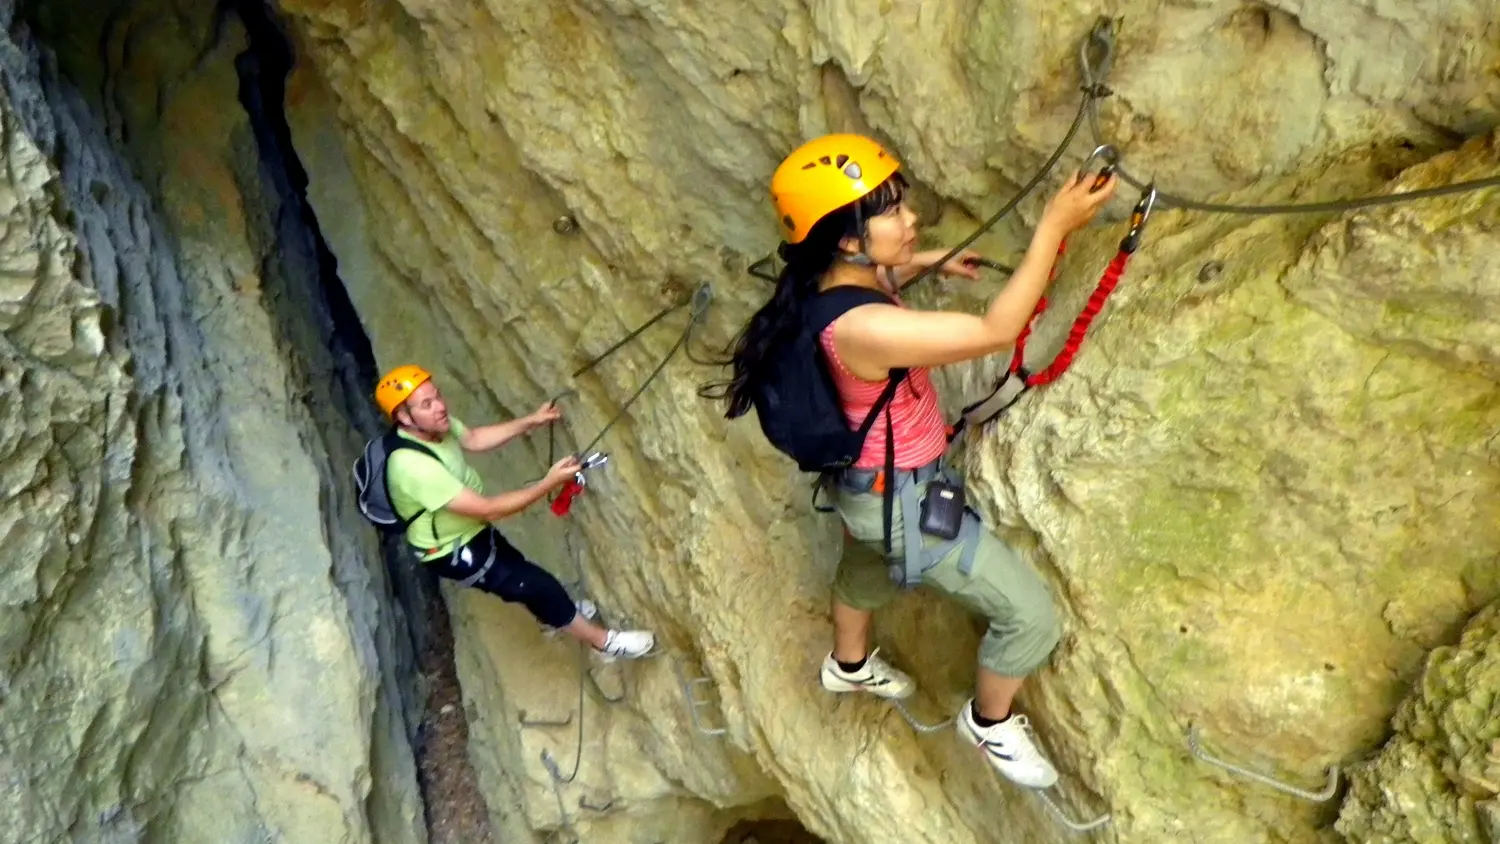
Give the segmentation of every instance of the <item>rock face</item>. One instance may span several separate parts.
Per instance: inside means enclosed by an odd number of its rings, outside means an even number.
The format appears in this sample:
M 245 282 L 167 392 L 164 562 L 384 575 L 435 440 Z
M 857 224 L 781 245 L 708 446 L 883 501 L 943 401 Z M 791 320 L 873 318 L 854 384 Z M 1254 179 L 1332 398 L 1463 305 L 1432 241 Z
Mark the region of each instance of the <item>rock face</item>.
M 1350 840 L 1377 842 L 1490 842 L 1500 838 L 1500 704 L 1500 604 L 1486 609 L 1469 624 L 1456 646 L 1441 646 L 1430 655 L 1412 696 L 1401 704 L 1391 726 L 1398 734 L 1372 763 L 1359 770 L 1337 826 Z
M 435 370 L 458 416 L 471 424 L 526 412 L 570 386 L 555 453 L 592 441 L 670 350 L 689 319 L 679 310 L 583 376 L 571 372 L 705 281 L 714 303 L 690 343 L 599 443 L 613 458 L 566 520 L 531 512 L 502 525 L 514 543 L 621 619 L 656 630 L 667 655 L 627 666 L 592 665 L 513 605 L 449 586 L 472 748 L 497 841 L 632 844 L 798 840 L 966 844 L 1076 840 L 1058 818 L 1110 817 L 1091 836 L 1114 842 L 1480 841 L 1496 835 L 1493 656 L 1500 553 L 1495 189 L 1349 213 L 1266 217 L 1162 210 L 1070 373 L 965 441 L 971 497 L 1052 584 L 1066 635 L 1019 701 L 1064 777 L 1048 803 L 997 778 L 945 728 L 923 733 L 874 699 L 831 699 L 815 681 L 831 639 L 827 608 L 839 529 L 807 507 L 805 480 L 764 442 L 752 420 L 729 424 L 694 389 L 721 373 L 693 362 L 728 341 L 769 290 L 743 270 L 777 241 L 764 187 L 780 156 L 804 138 L 834 129 L 877 133 L 905 162 L 933 246 L 966 234 L 1031 176 L 1078 114 L 1078 45 L 1101 10 L 1088 4 L 394 0 L 278 0 L 299 62 L 284 95 L 312 206 L 381 367 L 413 361 Z M 247 43 L 239 16 L 182 0 L 50 5 L 37 12 L 71 87 L 29 45 L 8 52 L 3 123 L 11 216 L 0 295 L 8 402 L 0 412 L 1 521 L 21 564 L 2 574 L 4 781 L 27 798 L 0 809 L 3 828 L 96 840 L 401 842 L 423 837 L 397 697 L 405 670 L 373 542 L 351 506 L 344 468 L 371 421 L 360 402 L 369 370 L 331 329 L 309 251 L 279 212 L 287 187 L 264 172 L 267 142 L 247 125 L 229 60 Z M 1158 3 L 1125 19 L 1097 128 L 1137 172 L 1181 194 L 1252 203 L 1398 191 L 1499 174 L 1500 20 L 1493 3 L 1468 0 L 1403 11 L 1386 2 Z M 920 682 L 914 716 L 937 724 L 969 694 L 979 629 L 952 604 L 918 592 L 877 615 L 877 641 Z M 1028 359 L 1046 361 L 1116 247 L 1132 190 L 1092 229 L 1074 238 Z M 540 474 L 550 455 L 545 434 L 478 463 L 493 490 Z M 1003 261 L 1020 250 L 1053 179 L 977 247 Z M 1207 754 L 1315 793 L 1336 765 L 1341 789 L 1325 802 L 1303 800 L 1194 757 L 1190 727 Z M 950 413 L 992 380 L 1004 359 L 948 367 L 940 381 Z M 920 306 L 976 308 L 1001 282 L 929 284 L 912 296 Z M 1098 139 L 1086 128 L 1063 163 L 1079 163 Z
M 1338 801 L 1306 802 L 1195 760 L 1185 738 L 1195 725 L 1206 752 L 1317 792 L 1328 769 L 1376 751 L 1428 650 L 1452 642 L 1468 617 L 1500 594 L 1492 432 L 1500 420 L 1492 363 L 1495 190 L 1389 209 L 1271 218 L 1162 212 L 1071 373 L 968 442 L 970 480 L 984 509 L 1052 582 L 1068 633 L 1053 662 L 1022 697 L 1066 781 L 1053 799 L 1075 819 L 1112 813 L 1096 836 L 1108 841 L 1309 842 L 1330 840 Z M 436 369 L 462 419 L 521 414 L 568 385 L 566 449 L 592 439 L 670 346 L 687 317 L 680 313 L 578 380 L 570 371 L 704 280 L 716 301 L 692 348 L 723 345 L 768 291 L 742 269 L 776 242 L 763 186 L 781 155 L 804 137 L 839 128 L 879 133 L 906 162 L 933 239 L 949 244 L 1020 185 L 1062 137 L 1078 106 L 1077 47 L 1099 10 L 1085 5 L 858 3 L 463 2 L 282 0 L 303 61 L 289 94 L 297 145 L 313 176 L 310 191 L 382 366 L 413 360 Z M 830 637 L 826 606 L 838 532 L 806 507 L 805 486 L 746 421 L 727 426 L 692 388 L 719 374 L 679 358 L 607 436 L 611 467 L 566 522 L 527 514 L 504 528 L 534 558 L 574 580 L 561 532 L 575 529 L 590 593 L 611 613 L 657 629 L 672 657 L 601 673 L 618 705 L 580 687 L 571 646 L 540 639 L 522 610 L 452 590 L 477 764 L 504 840 L 527 841 L 569 827 L 591 842 L 716 841 L 738 819 L 794 814 L 814 835 L 835 842 L 1039 842 L 1071 839 L 1039 800 L 995 779 L 945 731 L 924 736 L 876 701 L 830 701 L 813 679 Z M 1410 14 L 1351 0 L 1332 4 L 1171 3 L 1125 21 L 1099 125 L 1137 171 L 1180 193 L 1264 202 L 1383 192 L 1495 174 L 1497 18 L 1492 3 L 1452 3 Z M 879 617 L 878 638 L 925 690 L 913 705 L 929 721 L 949 716 L 971 685 L 975 625 L 944 602 L 916 595 Z M 1108 218 L 1072 243 L 1053 309 L 1031 346 L 1045 360 L 1123 233 Z M 492 486 L 514 486 L 539 474 L 548 454 L 541 438 L 483 466 Z M 571 772 L 578 727 L 518 727 L 526 717 L 584 718 L 578 777 L 554 791 L 543 750 Z M 1019 251 L 1039 198 L 978 245 L 999 258 Z M 1004 364 L 990 359 L 944 373 L 950 409 Z M 919 304 L 973 307 L 997 285 L 921 292 Z M 677 674 L 709 677 L 698 711 L 686 703 Z M 1092 145 L 1085 131 L 1066 161 L 1079 162 Z
M 393 681 L 404 657 L 378 555 L 353 506 L 345 478 L 354 440 L 342 386 L 360 381 L 349 342 L 317 319 L 317 259 L 296 235 L 295 211 L 273 160 L 263 157 L 240 97 L 236 63 L 254 62 L 243 26 L 205 4 L 45 3 L 37 29 L 60 60 L 2 3 L 6 39 L 0 52 L 4 282 L 0 282 L 0 523 L 6 561 L 0 579 L 0 825 L 7 841 L 147 842 L 424 842 L 409 739 Z

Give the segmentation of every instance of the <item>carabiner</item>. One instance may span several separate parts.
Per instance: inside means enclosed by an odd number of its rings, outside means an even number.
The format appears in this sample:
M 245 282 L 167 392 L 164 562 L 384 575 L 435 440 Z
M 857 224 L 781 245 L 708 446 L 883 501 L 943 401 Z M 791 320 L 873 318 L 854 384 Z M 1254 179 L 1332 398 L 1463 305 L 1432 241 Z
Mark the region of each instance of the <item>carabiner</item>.
M 691 319 L 696 322 L 702 318 L 713 301 L 713 293 L 710 283 L 704 282 L 696 289 L 690 300 L 690 309 Z M 603 458 L 607 461 L 607 455 Z
M 1115 171 L 1118 165 L 1120 157 L 1118 149 L 1111 144 L 1102 144 L 1094 149 L 1079 168 L 1080 180 L 1084 178 L 1093 162 L 1098 159 L 1104 162 L 1089 191 L 1094 192 L 1102 188 Z
M 1153 209 L 1157 195 L 1157 191 L 1153 183 L 1148 185 L 1146 190 L 1132 211 L 1129 231 L 1120 243 L 1120 251 L 1127 254 L 1131 254 L 1139 247 L 1143 231 Z
M 584 473 L 588 470 L 602 466 L 610 460 L 608 454 L 596 451 L 580 459 L 580 467 L 575 473 L 575 482 L 580 486 L 587 486 L 587 479 Z

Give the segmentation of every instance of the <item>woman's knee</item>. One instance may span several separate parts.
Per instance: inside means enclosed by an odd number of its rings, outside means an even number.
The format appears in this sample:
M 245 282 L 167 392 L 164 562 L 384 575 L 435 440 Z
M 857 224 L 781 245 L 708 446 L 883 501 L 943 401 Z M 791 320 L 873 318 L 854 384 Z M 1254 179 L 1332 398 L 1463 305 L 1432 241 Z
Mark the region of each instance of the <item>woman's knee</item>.
M 897 594 L 899 590 L 890 578 L 883 553 L 878 549 L 853 538 L 846 533 L 840 562 L 835 574 L 832 590 L 834 598 L 844 605 L 860 610 L 874 611 L 888 604 Z
M 1025 676 L 1045 664 L 1061 639 L 1061 624 L 1051 591 L 1036 571 L 1023 560 L 1019 554 L 987 531 L 981 538 L 982 557 L 975 574 L 984 581 L 979 603 L 990 624 L 980 650 L 981 662 L 990 670 L 1009 676 Z
M 1061 640 L 1061 623 L 1055 608 L 1049 599 L 1020 607 L 1002 624 L 993 619 L 980 646 L 980 661 L 987 669 L 1006 676 L 1027 676 L 1045 665 Z

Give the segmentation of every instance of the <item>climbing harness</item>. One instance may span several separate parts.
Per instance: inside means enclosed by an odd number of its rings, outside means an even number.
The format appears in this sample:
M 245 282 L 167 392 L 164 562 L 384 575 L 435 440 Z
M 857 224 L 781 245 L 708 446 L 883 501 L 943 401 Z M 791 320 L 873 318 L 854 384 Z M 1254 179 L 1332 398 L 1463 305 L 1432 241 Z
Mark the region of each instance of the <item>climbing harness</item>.
M 1313 802 L 1327 802 L 1337 793 L 1341 769 L 1336 765 L 1328 770 L 1326 787 L 1321 792 L 1314 792 L 1297 787 L 1282 781 L 1211 756 L 1200 746 L 1197 727 L 1190 724 L 1187 733 L 1187 744 L 1193 755 L 1204 762 L 1219 767 L 1277 790 Z
M 967 427 L 980 427 L 1000 416 L 1032 388 L 1050 384 L 1066 371 L 1084 342 L 1089 328 L 1122 278 L 1130 257 L 1139 248 L 1145 227 L 1157 200 L 1155 188 L 1149 186 L 1132 211 L 1129 229 L 1120 242 L 1116 255 L 1107 266 L 1085 306 L 1076 318 L 1062 348 L 1050 364 L 1038 372 L 1032 373 L 1023 365 L 1026 342 L 1038 317 L 1047 309 L 1048 299 L 1041 296 L 1032 315 L 1018 336 L 1008 369 L 997 381 L 989 395 L 963 408 L 960 419 L 955 425 L 950 438 L 955 437 Z M 1059 246 L 1058 259 L 1063 255 L 1066 245 L 1066 240 Z M 1055 274 L 1058 266 L 1055 262 L 1051 270 Z M 1099 182 L 1108 176 L 1102 171 Z

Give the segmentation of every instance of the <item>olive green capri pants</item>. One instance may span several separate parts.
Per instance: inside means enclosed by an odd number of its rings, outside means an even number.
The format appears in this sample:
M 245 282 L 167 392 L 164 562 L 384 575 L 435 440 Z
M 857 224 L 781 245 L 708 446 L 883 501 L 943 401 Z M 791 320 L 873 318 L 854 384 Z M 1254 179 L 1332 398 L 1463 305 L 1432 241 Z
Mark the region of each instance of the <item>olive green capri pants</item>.
M 1020 555 L 981 524 L 970 574 L 965 575 L 958 568 L 963 549 L 957 545 L 922 575 L 923 585 L 953 598 L 968 609 L 988 620 L 989 625 L 978 650 L 979 665 L 1001 676 L 1023 677 L 1043 666 L 1060 639 L 1060 626 L 1049 590 L 1036 572 Z M 855 493 L 831 483 L 828 490 L 847 530 L 843 554 L 834 579 L 833 594 L 838 601 L 854 609 L 872 611 L 884 606 L 901 591 L 889 575 L 884 550 L 882 495 L 875 493 Z M 892 553 L 900 559 L 903 547 L 903 520 L 900 505 L 892 513 Z M 923 534 L 924 548 L 942 544 L 943 540 Z M 925 494 L 926 481 L 917 488 L 919 497 Z

